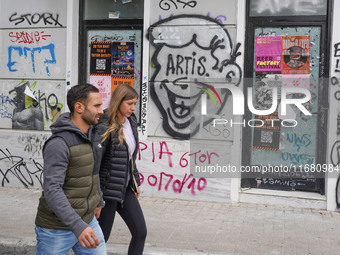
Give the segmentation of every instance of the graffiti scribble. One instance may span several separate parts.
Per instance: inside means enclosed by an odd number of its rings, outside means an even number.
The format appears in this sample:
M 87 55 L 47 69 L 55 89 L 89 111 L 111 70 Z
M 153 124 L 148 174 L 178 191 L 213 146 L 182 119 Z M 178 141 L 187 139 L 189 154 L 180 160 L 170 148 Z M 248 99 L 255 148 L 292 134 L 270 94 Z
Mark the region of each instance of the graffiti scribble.
M 2 181 L 0 185 L 5 186 L 6 182 L 8 185 L 13 177 L 20 181 L 25 188 L 32 187 L 36 186 L 34 182 L 36 179 L 42 188 L 42 180 L 43 168 L 41 164 L 32 159 L 33 164 L 35 169 L 34 170 L 30 170 L 26 161 L 21 156 L 11 155 L 10 151 L 7 149 L 4 150 L 0 149 L 0 163 L 4 162 L 11 165 L 5 170 L 0 167 L 0 179 L 2 174 Z

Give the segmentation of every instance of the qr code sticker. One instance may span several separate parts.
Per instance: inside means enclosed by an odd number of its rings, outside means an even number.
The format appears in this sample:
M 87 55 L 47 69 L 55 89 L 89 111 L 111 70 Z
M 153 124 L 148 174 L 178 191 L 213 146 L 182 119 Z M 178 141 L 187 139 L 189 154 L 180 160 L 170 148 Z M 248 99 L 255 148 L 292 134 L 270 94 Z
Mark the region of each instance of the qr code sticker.
M 96 70 L 105 70 L 106 68 L 106 59 L 96 59 Z
M 273 132 L 269 131 L 261 131 L 261 143 L 272 143 L 273 141 Z

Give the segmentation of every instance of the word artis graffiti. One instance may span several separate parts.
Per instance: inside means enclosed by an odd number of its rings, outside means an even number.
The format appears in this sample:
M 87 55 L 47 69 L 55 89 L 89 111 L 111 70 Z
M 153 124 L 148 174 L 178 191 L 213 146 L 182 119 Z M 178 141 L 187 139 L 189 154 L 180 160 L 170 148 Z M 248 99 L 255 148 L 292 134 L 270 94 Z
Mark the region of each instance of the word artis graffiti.
M 149 175 L 147 178 L 148 185 L 152 186 L 153 187 L 157 185 L 158 182 L 158 191 L 161 191 L 163 186 L 164 186 L 164 190 L 167 191 L 171 183 L 172 183 L 172 188 L 175 193 L 181 193 L 185 185 L 187 184 L 187 188 L 191 190 L 191 195 L 196 195 L 195 187 L 199 191 L 200 191 L 204 190 L 207 185 L 207 180 L 204 178 L 199 178 L 196 186 L 196 178 L 192 178 L 193 176 L 192 174 L 188 175 L 189 174 L 185 174 L 182 180 L 177 179 L 173 180 L 174 176 L 171 174 L 166 174 L 165 172 L 161 172 L 158 179 L 156 175 Z M 143 184 L 145 179 L 143 174 L 141 172 L 140 175 L 140 179 L 141 185 Z M 163 184 L 163 179 L 164 177 L 168 178 Z M 191 180 L 188 184 L 188 182 L 190 178 Z
M 6 182 L 8 185 L 12 176 L 19 180 L 22 185 L 27 188 L 36 186 L 34 181 L 38 181 L 41 188 L 42 186 L 42 180 L 43 168 L 41 164 L 32 159 L 33 166 L 34 170 L 30 170 L 26 161 L 21 156 L 11 155 L 10 151 L 7 149 L 4 150 L 0 149 L 0 163 L 5 163 L 11 165 L 4 171 L 0 166 L 0 175 L 2 175 L 2 181 L 0 185 L 5 186 Z
M 159 3 L 160 10 L 161 9 L 167 11 L 174 7 L 175 9 L 179 9 L 179 5 L 180 6 L 184 9 L 186 7 L 188 7 L 192 8 L 196 7 L 197 3 L 196 1 L 187 1 L 175 0 L 177 1 L 171 0 L 161 0 Z
M 51 44 L 45 46 L 39 47 L 32 47 L 32 48 L 16 46 L 9 46 L 8 49 L 8 61 L 7 66 L 10 72 L 16 72 L 19 70 L 12 67 L 18 62 L 12 59 L 12 56 L 13 52 L 17 51 L 20 58 L 23 54 L 26 59 L 28 56 L 28 52 L 30 52 L 30 56 L 32 65 L 33 72 L 35 73 L 35 54 L 37 53 L 41 53 L 46 51 L 49 52 L 51 59 L 48 59 L 45 57 L 44 63 L 46 67 L 46 72 L 49 77 L 50 75 L 49 64 L 56 64 L 55 51 L 55 46 L 53 43 L 49 43 Z
M 10 32 L 9 35 L 10 39 L 11 37 L 11 42 L 16 43 L 23 43 L 28 44 L 39 43 L 40 40 L 46 40 L 46 37 L 51 37 L 51 35 L 45 34 L 44 33 L 46 32 L 42 31 L 36 31 L 28 32 L 22 31 L 20 32 Z
M 213 78 L 223 82 L 223 84 L 232 84 L 238 87 L 241 81 L 242 71 L 240 67 L 236 62 L 236 58 L 242 54 L 239 51 L 240 44 L 233 45 L 229 33 L 219 22 L 212 18 L 200 15 L 177 15 L 157 22 L 149 28 L 147 37 L 155 48 L 152 58 L 152 63 L 155 68 L 150 83 L 150 95 L 162 116 L 162 122 L 164 131 L 174 138 L 183 139 L 188 139 L 196 134 L 200 132 L 201 128 L 211 123 L 212 119 L 206 119 L 203 123 L 194 113 L 200 108 L 202 91 L 198 90 L 190 94 L 191 89 L 193 85 L 195 79 L 200 79 Z M 221 106 L 214 107 L 211 113 L 216 115 L 220 114 L 230 95 L 221 88 Z M 186 26 L 181 27 L 177 24 L 182 24 L 191 25 L 189 30 Z M 208 29 L 212 26 L 216 27 L 216 29 Z M 203 24 L 207 26 L 200 26 Z
M 59 20 L 59 14 L 56 14 L 55 18 L 52 13 L 48 13 L 46 12 L 41 14 L 37 13 L 31 14 L 23 14 L 19 16 L 16 11 L 9 17 L 9 21 L 11 22 L 15 22 L 14 25 L 16 26 L 26 21 L 29 25 L 35 24 L 33 25 L 35 25 L 39 23 L 39 22 L 43 22 L 44 26 L 51 25 L 63 27 L 58 20 Z

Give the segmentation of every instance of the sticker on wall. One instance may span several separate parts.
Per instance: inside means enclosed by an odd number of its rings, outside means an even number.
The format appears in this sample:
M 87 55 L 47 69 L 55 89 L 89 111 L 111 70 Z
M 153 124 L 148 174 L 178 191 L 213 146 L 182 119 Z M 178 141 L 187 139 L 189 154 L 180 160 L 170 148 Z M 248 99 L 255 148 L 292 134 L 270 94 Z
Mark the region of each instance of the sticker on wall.
M 120 12 L 118 11 L 111 11 L 113 12 L 109 12 L 109 19 L 119 19 L 120 17 Z
M 120 84 L 125 83 L 133 87 L 134 83 L 134 56 L 135 58 L 134 42 L 113 42 L 112 47 L 112 70 L 111 75 L 112 79 L 112 83 L 111 92 Z

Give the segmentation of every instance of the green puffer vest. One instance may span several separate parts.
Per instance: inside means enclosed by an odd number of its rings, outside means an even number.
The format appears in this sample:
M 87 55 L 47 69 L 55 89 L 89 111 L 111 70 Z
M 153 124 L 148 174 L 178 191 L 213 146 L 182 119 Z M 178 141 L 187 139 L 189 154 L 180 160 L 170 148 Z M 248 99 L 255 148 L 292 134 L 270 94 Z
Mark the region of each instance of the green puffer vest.
M 90 144 L 82 144 L 70 147 L 70 160 L 65 179 L 63 190 L 72 207 L 85 223 L 90 223 L 94 216 L 94 211 L 100 201 L 100 197 L 98 193 L 97 185 L 99 185 L 99 174 L 93 175 L 94 161 L 93 152 Z M 52 229 L 71 229 L 63 223 L 54 213 L 48 205 L 44 197 L 44 192 L 39 201 L 38 211 L 35 223 L 40 227 Z

